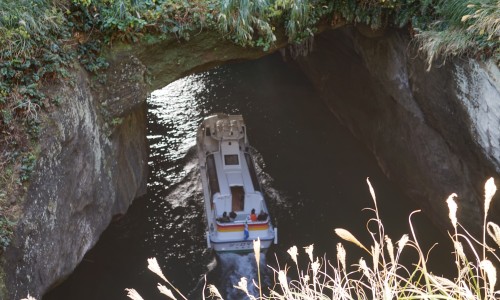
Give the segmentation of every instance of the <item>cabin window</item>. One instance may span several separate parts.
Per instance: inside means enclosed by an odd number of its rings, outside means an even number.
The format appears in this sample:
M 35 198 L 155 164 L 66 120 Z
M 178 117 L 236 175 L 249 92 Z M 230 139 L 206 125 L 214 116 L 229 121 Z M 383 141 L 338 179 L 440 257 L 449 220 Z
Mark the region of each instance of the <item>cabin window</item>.
M 224 159 L 225 165 L 239 165 L 239 159 L 237 154 L 233 155 L 224 155 Z

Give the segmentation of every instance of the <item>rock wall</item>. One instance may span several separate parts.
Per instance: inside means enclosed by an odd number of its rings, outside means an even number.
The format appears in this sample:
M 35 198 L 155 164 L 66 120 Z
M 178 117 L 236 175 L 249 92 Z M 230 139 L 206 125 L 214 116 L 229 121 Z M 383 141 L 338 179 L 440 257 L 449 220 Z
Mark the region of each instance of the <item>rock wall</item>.
M 147 175 L 146 110 L 145 102 L 147 91 L 144 81 L 145 67 L 136 60 L 128 58 L 113 64 L 107 75 L 110 84 L 91 89 L 90 85 L 95 84 L 84 71 L 76 71 L 72 82 L 66 82 L 50 92 L 62 99 L 59 107 L 44 117 L 40 143 L 40 153 L 27 193 L 22 217 L 18 223 L 12 243 L 3 256 L 6 292 L 2 299 L 22 299 L 29 294 L 39 299 L 48 288 L 70 274 L 86 253 L 97 241 L 101 233 L 109 224 L 114 215 L 125 213 L 134 198 L 145 193 Z
M 145 101 L 149 90 L 161 87 L 180 77 L 217 65 L 241 59 L 254 59 L 267 54 L 257 49 L 246 49 L 235 46 L 212 33 L 203 33 L 193 37 L 189 43 L 169 40 L 131 46 L 116 47 L 107 54 L 112 60 L 106 85 L 100 85 L 83 71 L 76 71 L 73 80 L 54 87 L 51 93 L 62 99 L 60 107 L 44 116 L 39 158 L 24 202 L 23 217 L 19 220 L 12 244 L 3 255 L 0 273 L 0 299 L 20 299 L 29 293 L 39 299 L 49 288 L 69 275 L 86 253 L 95 243 L 114 215 L 124 213 L 134 198 L 145 192 L 147 173 L 146 108 Z M 425 64 L 408 45 L 408 37 L 403 33 L 393 32 L 362 34 L 352 27 L 325 32 L 317 36 L 313 53 L 296 60 L 317 87 L 335 116 L 372 150 L 384 172 L 444 228 L 449 224 L 444 199 L 454 191 L 460 196 L 460 221 L 477 229 L 482 219 L 482 186 L 489 175 L 500 179 L 500 103 L 498 67 L 469 60 L 450 61 L 427 72 Z M 286 45 L 286 40 L 280 35 L 275 50 Z M 146 67 L 152 85 L 145 84 Z M 491 212 L 498 216 L 498 206 Z
M 18 222 L 12 244 L 0 258 L 0 299 L 21 299 L 29 294 L 39 299 L 51 287 L 65 279 L 74 269 L 86 253 L 98 240 L 100 235 L 109 224 L 113 216 L 125 213 L 134 198 L 145 193 L 147 176 L 146 103 L 148 92 L 164 86 L 178 78 L 214 66 L 237 60 L 257 58 L 269 54 L 257 48 L 241 48 L 224 39 L 216 32 L 204 32 L 195 36 L 188 42 L 182 42 L 175 39 L 158 40 L 148 44 L 116 45 L 105 54 L 110 60 L 110 67 L 107 71 L 105 85 L 100 83 L 83 70 L 75 70 L 73 79 L 53 87 L 48 93 L 61 100 L 61 105 L 42 118 L 43 131 L 40 138 L 40 154 L 32 176 L 22 212 L 22 217 Z M 281 33 L 273 51 L 286 44 L 285 37 Z
M 0 299 L 20 299 L 28 293 L 38 299 L 51 287 L 61 281 L 71 273 L 86 253 L 97 241 L 100 235 L 109 224 L 113 216 L 125 213 L 134 198 L 145 193 L 147 176 L 146 103 L 148 91 L 162 87 L 183 76 L 221 64 L 242 59 L 255 59 L 270 53 L 254 48 L 241 48 L 224 39 L 217 32 L 201 32 L 187 42 L 172 39 L 158 40 L 147 44 L 125 45 L 116 45 L 106 53 L 110 61 L 110 68 L 106 74 L 106 83 L 102 85 L 83 70 L 76 70 L 73 79 L 53 87 L 48 93 L 61 100 L 61 105 L 42 118 L 43 131 L 40 138 L 40 153 L 27 191 L 21 218 L 17 224 L 12 244 L 0 258 Z M 286 44 L 286 38 L 280 33 L 273 52 Z
M 459 59 L 435 64 L 427 72 L 427 65 L 415 52 L 405 32 L 390 31 L 380 34 L 365 34 L 363 28 L 346 27 L 338 30 L 325 32 L 315 38 L 314 50 L 307 57 L 298 59 L 298 63 L 319 90 L 325 102 L 336 117 L 373 152 L 385 174 L 411 198 L 418 203 L 440 228 L 449 228 L 448 209 L 445 201 L 451 193 L 456 192 L 459 197 L 459 221 L 473 231 L 478 233 L 482 225 L 484 184 L 487 178 L 494 176 L 500 185 L 500 78 L 498 68 L 492 63 L 484 64 L 471 59 Z M 498 194 L 493 203 L 498 203 L 490 213 L 491 218 L 498 222 L 500 215 Z

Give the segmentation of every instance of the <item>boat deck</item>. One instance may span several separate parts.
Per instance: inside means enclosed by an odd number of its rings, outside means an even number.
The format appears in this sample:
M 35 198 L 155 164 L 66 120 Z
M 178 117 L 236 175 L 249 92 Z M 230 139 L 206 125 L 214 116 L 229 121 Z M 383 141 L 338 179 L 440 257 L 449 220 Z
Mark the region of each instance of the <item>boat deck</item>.
M 206 213 L 208 226 L 207 243 L 212 245 L 216 251 L 247 250 L 252 250 L 251 241 L 258 238 L 265 241 L 262 248 L 268 248 L 273 240 L 276 241 L 277 231 L 272 225 L 257 176 L 253 160 L 248 152 L 249 147 L 246 135 L 246 129 L 242 117 L 238 115 L 234 116 L 220 114 L 205 119 L 199 127 L 197 138 L 199 161 L 204 192 Z M 265 219 L 250 221 L 250 215 L 253 209 L 258 215 L 261 211 L 265 213 Z M 232 213 L 236 213 L 236 217 L 231 219 L 223 219 L 223 214 L 228 216 Z

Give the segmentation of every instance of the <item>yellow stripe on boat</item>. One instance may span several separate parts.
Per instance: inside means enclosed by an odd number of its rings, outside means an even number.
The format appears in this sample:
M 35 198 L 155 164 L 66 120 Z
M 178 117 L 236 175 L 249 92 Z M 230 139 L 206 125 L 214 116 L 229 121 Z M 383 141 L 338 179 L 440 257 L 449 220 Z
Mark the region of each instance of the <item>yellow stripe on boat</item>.
M 234 232 L 243 231 L 244 229 L 244 224 L 233 224 L 225 225 L 217 224 L 217 231 L 220 232 Z M 268 222 L 264 223 L 249 223 L 248 226 L 249 231 L 266 230 L 270 227 Z
M 239 225 L 223 225 L 217 224 L 217 231 L 220 232 L 235 232 L 242 231 L 244 230 L 244 226 L 243 224 Z
M 261 230 L 267 230 L 269 228 L 269 224 L 268 223 L 264 223 L 262 224 L 249 224 L 249 229 L 250 231 Z

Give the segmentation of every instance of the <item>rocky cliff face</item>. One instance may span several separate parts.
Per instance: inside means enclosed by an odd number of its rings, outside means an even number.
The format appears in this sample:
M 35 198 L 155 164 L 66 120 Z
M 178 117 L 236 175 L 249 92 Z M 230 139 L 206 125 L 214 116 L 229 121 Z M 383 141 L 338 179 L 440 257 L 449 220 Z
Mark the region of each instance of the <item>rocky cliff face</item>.
M 441 64 L 437 63 L 427 71 L 427 66 L 411 47 L 406 33 L 390 32 L 369 36 L 352 27 L 324 33 L 315 38 L 315 49 L 309 56 L 299 59 L 298 63 L 320 91 L 324 100 L 331 110 L 375 155 L 385 174 L 423 208 L 441 228 L 449 228 L 448 209 L 444 200 L 455 191 L 459 197 L 459 221 L 470 229 L 477 232 L 482 226 L 484 183 L 490 176 L 500 179 L 500 77 L 498 68 L 492 63 L 485 64 L 469 59 L 459 59 Z M 489 216 L 498 221 L 500 211 L 497 204 Z
M 128 59 L 114 63 L 107 75 L 112 85 L 90 89 L 91 82 L 86 72 L 76 72 L 73 84 L 62 84 L 50 92 L 62 99 L 60 107 L 43 118 L 44 127 L 40 141 L 40 154 L 25 201 L 22 218 L 18 222 L 14 239 L 4 255 L 5 282 L 7 293 L 2 299 L 20 299 L 30 294 L 38 298 L 53 284 L 70 274 L 86 253 L 97 241 L 101 232 L 106 228 L 114 215 L 125 213 L 133 198 L 145 192 L 147 174 L 146 121 L 146 109 L 145 102 L 147 90 L 144 81 L 144 67 L 137 60 Z
M 12 245 L 4 254 L 0 279 L 5 285 L 0 292 L 2 299 L 19 299 L 29 293 L 39 299 L 47 289 L 69 274 L 94 244 L 113 216 L 124 213 L 133 199 L 144 192 L 147 175 L 146 112 L 145 102 L 148 90 L 161 87 L 182 76 L 216 65 L 240 59 L 254 59 L 266 54 L 259 50 L 239 48 L 211 33 L 204 33 L 193 37 L 189 43 L 166 41 L 113 49 L 108 55 L 112 58 L 107 84 L 102 86 L 89 79 L 85 72 L 75 72 L 75 83 L 60 84 L 50 92 L 62 98 L 61 106 L 44 117 L 40 154 L 25 201 L 22 218 L 18 223 Z M 500 177 L 500 91 L 498 69 L 493 65 L 486 65 L 470 60 L 450 61 L 427 72 L 425 63 L 409 50 L 407 36 L 394 32 L 366 36 L 351 27 L 323 33 L 316 38 L 314 51 L 298 62 L 323 95 L 333 114 L 373 151 L 385 173 L 444 228 L 449 224 L 444 199 L 454 191 L 460 196 L 460 221 L 477 228 L 482 217 L 482 186 L 488 176 Z M 143 79 L 147 67 L 152 84 L 148 87 Z M 287 43 L 280 37 L 275 50 Z M 495 208 L 492 213 L 498 215 L 499 210 Z
M 149 44 L 123 45 L 109 50 L 110 67 L 106 75 L 106 84 L 102 85 L 91 79 L 86 72 L 76 70 L 73 81 L 54 86 L 50 93 L 61 100 L 61 105 L 42 119 L 43 131 L 40 140 L 40 154 L 30 184 L 12 244 L 1 257 L 0 280 L 0 299 L 20 299 L 28 294 L 39 299 L 52 286 L 58 283 L 71 273 L 86 253 L 97 241 L 100 235 L 109 224 L 113 216 L 125 213 L 134 198 L 145 193 L 147 176 L 146 103 L 147 95 L 150 90 L 162 87 L 182 76 L 226 62 L 242 59 L 254 59 L 267 54 L 259 49 L 244 49 L 222 39 L 218 33 L 204 33 L 195 36 L 189 43 L 166 39 Z M 281 37 L 275 50 L 287 42 Z

